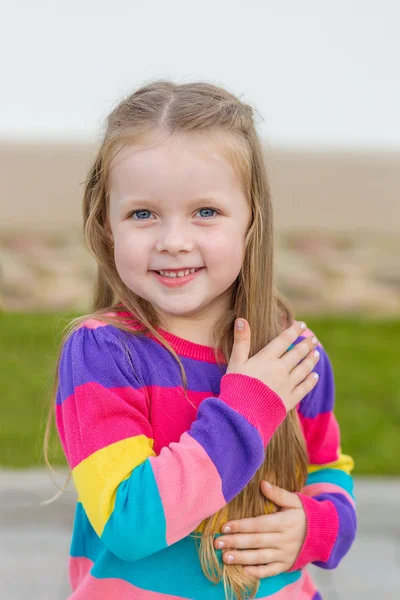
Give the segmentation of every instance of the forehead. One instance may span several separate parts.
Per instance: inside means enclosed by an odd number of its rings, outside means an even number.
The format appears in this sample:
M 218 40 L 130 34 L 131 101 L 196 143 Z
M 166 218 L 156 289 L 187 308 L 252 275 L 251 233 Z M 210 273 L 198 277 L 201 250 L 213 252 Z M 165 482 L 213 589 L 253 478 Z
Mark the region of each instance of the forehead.
M 186 135 L 172 136 L 165 140 L 149 139 L 139 144 L 133 144 L 125 146 L 121 149 L 111 163 L 109 175 L 109 189 L 111 197 L 120 197 L 133 192 L 145 193 L 152 196 L 157 196 L 171 192 L 185 189 L 186 194 L 194 194 L 203 193 L 209 190 L 231 191 L 233 189 L 242 187 L 241 179 L 237 171 L 224 150 L 224 140 L 216 140 L 199 135 L 187 134 Z

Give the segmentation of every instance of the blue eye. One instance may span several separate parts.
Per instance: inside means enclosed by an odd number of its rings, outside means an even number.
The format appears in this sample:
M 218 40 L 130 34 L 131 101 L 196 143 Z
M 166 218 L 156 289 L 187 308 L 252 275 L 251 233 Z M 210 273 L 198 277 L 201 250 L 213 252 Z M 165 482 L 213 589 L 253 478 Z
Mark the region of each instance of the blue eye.
M 215 213 L 217 212 L 216 210 L 210 207 L 205 207 L 201 209 L 200 208 L 198 212 L 205 211 L 207 211 Z M 209 214 L 207 215 L 206 216 L 206 217 L 210 217 L 214 216 Z
M 146 213 L 151 214 L 151 212 L 147 210 L 143 209 L 139 209 L 132 212 L 129 216 L 131 217 L 135 214 L 138 213 L 143 215 L 143 213 Z M 140 217 L 136 218 L 138 219 L 133 219 L 136 220 L 147 220 Z
M 152 214 L 150 210 L 144 209 L 138 209 L 133 211 L 129 214 L 129 218 L 133 217 L 133 215 L 137 215 L 137 217 L 133 219 L 135 220 L 147 220 L 149 219 L 142 215 L 148 214 L 148 215 Z M 206 211 L 206 212 L 210 213 L 215 213 L 219 212 L 217 210 L 212 208 L 213 207 L 204 207 L 200 209 L 199 208 L 198 212 Z M 205 218 L 210 218 L 214 216 L 213 214 L 207 214 L 202 216 Z

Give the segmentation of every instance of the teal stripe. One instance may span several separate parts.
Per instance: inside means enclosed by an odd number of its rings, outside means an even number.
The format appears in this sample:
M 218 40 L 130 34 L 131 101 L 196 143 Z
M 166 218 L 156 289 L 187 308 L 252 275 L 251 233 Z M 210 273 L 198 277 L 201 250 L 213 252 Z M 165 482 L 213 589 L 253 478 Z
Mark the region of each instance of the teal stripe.
M 104 543 L 100 539 L 91 525 L 87 516 L 81 503 L 77 501 L 75 513 L 73 534 L 71 544 L 70 553 L 72 557 L 85 557 L 95 562 L 100 553 L 105 549 Z
M 335 484 L 343 488 L 355 499 L 354 492 L 353 494 L 354 486 L 354 482 L 352 477 L 343 471 L 338 469 L 328 469 L 319 470 L 308 475 L 306 485 L 309 485 L 317 483 L 330 483 Z
M 94 564 L 90 573 L 96 578 L 117 578 L 122 579 L 140 588 L 155 592 L 191 598 L 195 600 L 225 600 L 225 594 L 222 582 L 217 585 L 210 582 L 203 574 L 198 557 L 195 538 L 189 536 L 178 542 L 156 553 L 137 561 L 130 562 L 122 560 L 106 549 L 103 543 L 93 529 L 81 504 L 77 502 L 73 540 L 71 548 L 71 556 L 89 558 Z M 291 573 L 283 573 L 277 576 L 261 579 L 259 591 L 255 598 L 262 598 L 275 593 L 298 580 L 302 574 L 299 570 Z M 130 544 L 135 545 L 135 538 L 131 535 Z M 222 552 L 216 551 L 220 564 Z M 146 535 L 152 534 L 147 530 Z
M 166 520 L 158 488 L 150 461 L 146 461 L 134 469 L 130 477 L 119 485 L 117 492 L 114 509 L 104 528 L 101 538 L 110 550 L 125 560 L 132 561 L 141 559 L 149 554 L 161 550 L 167 546 L 166 537 Z M 136 499 L 132 503 L 132 498 Z
M 225 600 L 225 595 L 223 583 L 213 584 L 203 574 L 197 552 L 195 539 L 188 536 L 182 540 L 156 553 L 141 560 L 129 563 L 121 560 L 111 553 L 107 553 L 91 570 L 93 576 L 99 578 L 120 578 L 138 587 L 149 591 L 190 598 L 194 600 Z M 277 576 L 261 579 L 260 589 L 255 598 L 261 598 L 273 594 L 301 578 L 301 571 L 295 571 L 291 573 L 283 573 Z M 130 543 L 135 543 L 133 538 Z

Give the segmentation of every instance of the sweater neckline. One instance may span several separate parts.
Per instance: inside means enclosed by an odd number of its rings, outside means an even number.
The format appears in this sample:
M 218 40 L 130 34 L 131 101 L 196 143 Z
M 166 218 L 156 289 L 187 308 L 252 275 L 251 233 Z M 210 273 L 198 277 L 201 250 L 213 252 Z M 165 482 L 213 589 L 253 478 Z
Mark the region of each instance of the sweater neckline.
M 187 340 L 169 332 L 160 327 L 155 327 L 156 331 L 169 343 L 178 355 L 206 362 L 216 363 L 215 353 L 213 347 L 200 344 Z M 141 325 L 129 311 L 118 307 L 117 311 L 120 316 L 129 318 L 129 323 L 133 329 L 138 330 L 142 328 Z M 150 332 L 144 332 L 144 335 L 162 345 L 160 341 Z M 222 363 L 226 365 L 226 360 L 221 350 L 219 356 Z
M 177 336 L 159 327 L 156 327 L 157 332 L 170 344 L 179 355 L 198 360 L 214 363 L 216 363 L 214 348 L 210 346 L 207 346 L 192 342 L 183 338 Z M 220 353 L 221 362 L 226 363 L 224 356 Z M 148 334 L 150 338 L 156 339 L 152 334 Z

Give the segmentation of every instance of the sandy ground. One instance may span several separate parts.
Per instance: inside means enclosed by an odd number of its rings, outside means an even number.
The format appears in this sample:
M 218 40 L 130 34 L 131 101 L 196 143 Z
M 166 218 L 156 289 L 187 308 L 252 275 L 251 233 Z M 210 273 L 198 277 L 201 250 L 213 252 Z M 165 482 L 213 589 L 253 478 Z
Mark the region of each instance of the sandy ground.
M 275 210 L 276 224 L 279 230 L 308 229 L 316 230 L 369 231 L 400 233 L 400 153 L 368 152 L 285 151 L 266 147 L 266 160 Z M 96 149 L 96 145 L 80 143 L 14 143 L 2 141 L 0 145 L 0 230 L 21 229 L 41 229 L 54 230 L 72 226 L 80 226 L 82 190 L 87 171 Z

